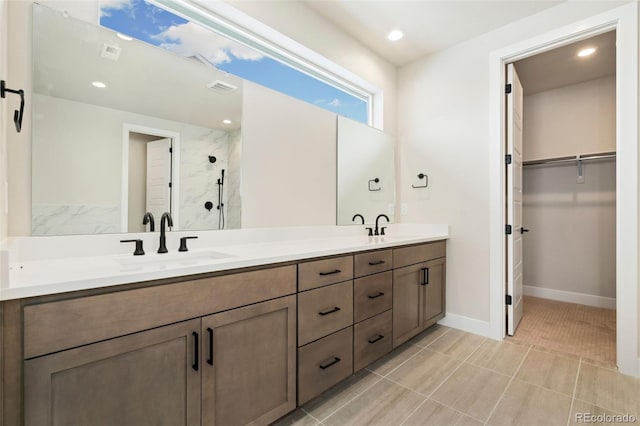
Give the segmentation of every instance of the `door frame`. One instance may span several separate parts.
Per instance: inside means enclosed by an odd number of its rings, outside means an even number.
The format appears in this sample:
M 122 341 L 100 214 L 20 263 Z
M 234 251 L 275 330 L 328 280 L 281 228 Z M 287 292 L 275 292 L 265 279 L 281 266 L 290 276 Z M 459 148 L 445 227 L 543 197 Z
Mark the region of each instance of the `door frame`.
M 174 223 L 173 230 L 179 230 L 179 212 L 180 176 L 180 151 L 181 144 L 180 137 L 180 133 L 164 129 L 155 128 L 128 123 L 123 123 L 122 134 L 122 167 L 121 190 L 121 232 L 128 233 L 128 168 L 129 158 L 130 132 L 141 133 L 166 138 L 172 138 L 172 171 L 171 202 L 172 210 L 171 215 Z
M 506 105 L 504 91 L 506 64 L 612 30 L 617 31 L 616 74 L 616 147 L 617 152 L 616 175 L 616 278 L 617 365 L 621 373 L 640 377 L 639 339 L 638 256 L 638 48 L 638 4 L 633 2 L 490 53 L 490 203 L 489 246 L 490 317 L 491 337 L 502 341 L 506 332 L 506 311 L 505 298 L 506 270 L 504 234 L 504 226 L 506 222 L 504 157 L 506 148 L 505 111 Z

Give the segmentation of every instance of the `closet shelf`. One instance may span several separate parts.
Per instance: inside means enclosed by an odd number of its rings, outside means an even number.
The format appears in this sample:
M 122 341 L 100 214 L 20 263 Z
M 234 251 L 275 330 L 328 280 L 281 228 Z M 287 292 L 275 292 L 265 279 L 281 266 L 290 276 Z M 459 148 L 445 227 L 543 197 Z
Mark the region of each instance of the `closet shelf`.
M 537 160 L 525 161 L 523 162 L 523 166 L 527 166 L 549 164 L 565 163 L 578 162 L 590 160 L 596 160 L 607 159 L 616 157 L 616 152 L 603 152 L 599 153 L 571 156 L 557 157 Z

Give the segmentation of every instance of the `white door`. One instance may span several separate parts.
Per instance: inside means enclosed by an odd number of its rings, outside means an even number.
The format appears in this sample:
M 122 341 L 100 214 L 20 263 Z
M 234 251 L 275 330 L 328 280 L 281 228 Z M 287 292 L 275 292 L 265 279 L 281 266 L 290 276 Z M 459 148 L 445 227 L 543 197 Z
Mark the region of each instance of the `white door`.
M 171 148 L 172 142 L 170 138 L 147 142 L 147 165 L 146 188 L 146 210 L 152 213 L 157 222 L 164 212 L 170 212 L 171 187 L 170 188 L 171 176 Z
M 507 180 L 507 224 L 511 226 L 511 233 L 507 235 L 507 298 L 511 297 L 511 303 L 507 305 L 507 331 L 509 335 L 513 335 L 522 317 L 523 311 L 523 245 L 522 237 L 523 233 L 522 226 L 522 183 L 523 99 L 523 89 L 513 64 L 507 64 L 507 84 L 511 84 L 511 93 L 507 94 L 507 154 L 511 156 L 511 164 L 506 166 Z

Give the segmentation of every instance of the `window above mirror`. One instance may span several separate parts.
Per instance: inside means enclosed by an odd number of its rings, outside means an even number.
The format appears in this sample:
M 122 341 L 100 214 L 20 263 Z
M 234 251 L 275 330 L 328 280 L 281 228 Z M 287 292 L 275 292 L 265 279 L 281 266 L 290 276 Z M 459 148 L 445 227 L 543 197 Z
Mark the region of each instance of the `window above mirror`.
M 260 49 L 260 46 L 248 46 L 233 39 L 234 33 L 227 28 L 224 35 L 193 20 L 185 19 L 182 14 L 174 13 L 167 7 L 160 7 L 143 0 L 101 0 L 100 5 L 100 24 L 117 32 L 123 37 L 133 37 L 176 53 L 199 61 L 218 69 L 270 88 L 338 114 L 366 124 L 371 124 L 371 106 L 373 95 L 364 90 L 352 91 L 346 89 L 344 82 L 334 81 L 327 78 L 321 78 L 308 70 L 303 70 L 280 54 L 277 60 L 269 49 Z

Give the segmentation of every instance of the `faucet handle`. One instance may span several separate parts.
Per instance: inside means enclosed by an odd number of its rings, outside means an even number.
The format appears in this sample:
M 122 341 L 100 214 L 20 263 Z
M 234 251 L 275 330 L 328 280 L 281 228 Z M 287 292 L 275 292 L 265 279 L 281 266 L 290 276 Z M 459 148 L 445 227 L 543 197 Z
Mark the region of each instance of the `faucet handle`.
M 137 256 L 138 255 L 144 255 L 145 253 L 143 249 L 143 240 L 141 239 L 131 239 L 127 240 L 120 240 L 121 243 L 131 242 L 135 242 L 136 246 L 133 255 Z
M 386 227 L 381 227 L 380 231 L 380 235 L 384 236 L 385 234 L 384 229 L 385 231 Z
M 371 227 L 367 227 L 364 229 L 368 230 L 368 236 L 373 236 L 373 228 Z
M 190 239 L 196 239 L 199 237 L 195 236 L 189 236 L 185 237 L 181 237 L 180 240 L 180 246 L 178 250 L 180 252 L 184 252 L 188 251 L 187 244 L 187 240 Z

